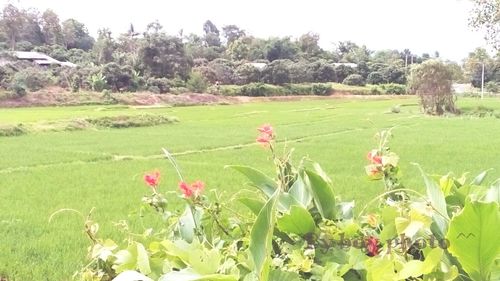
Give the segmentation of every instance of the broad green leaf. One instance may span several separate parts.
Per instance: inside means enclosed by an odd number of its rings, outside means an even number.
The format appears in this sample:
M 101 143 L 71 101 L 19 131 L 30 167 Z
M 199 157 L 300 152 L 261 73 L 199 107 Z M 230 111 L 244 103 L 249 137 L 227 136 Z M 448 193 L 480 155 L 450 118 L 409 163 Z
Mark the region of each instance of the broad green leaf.
M 380 239 L 383 241 L 387 241 L 391 239 L 392 240 L 397 234 L 396 226 L 395 225 L 395 221 L 398 214 L 397 210 L 393 207 L 392 207 L 387 206 L 382 209 L 381 213 L 381 217 L 383 224 L 383 229 L 380 235 Z
M 195 234 L 196 229 L 196 225 L 191 207 L 187 204 L 184 212 L 179 218 L 179 230 L 182 238 L 186 241 L 190 243 L 193 241 Z
M 269 276 L 269 280 L 274 281 L 299 281 L 301 280 L 299 275 L 298 274 L 294 272 L 284 271 L 277 269 L 275 269 L 271 271 Z
M 231 165 L 229 166 L 225 166 L 235 170 L 246 176 L 250 181 L 253 186 L 261 190 L 268 198 L 272 196 L 278 187 L 275 181 L 260 171 L 250 167 L 246 166 Z
M 404 264 L 402 270 L 398 274 L 398 279 L 403 280 L 407 279 L 411 277 L 416 278 L 422 275 L 430 274 L 439 263 L 443 254 L 443 250 L 439 247 L 431 250 L 427 256 L 426 256 L 424 261 L 412 260 Z
M 118 273 L 128 270 L 134 270 L 136 269 L 137 259 L 137 248 L 132 244 L 125 250 L 121 250 L 116 253 L 115 256 L 116 260 L 115 260 L 113 268 Z
M 137 267 L 141 273 L 145 274 L 147 275 L 151 273 L 151 269 L 150 266 L 148 253 L 145 248 L 141 243 L 136 243 L 137 251 Z
M 339 267 L 340 267 L 339 264 L 335 263 L 330 263 L 326 265 L 325 268 L 324 272 L 323 272 L 321 281 L 342 281 L 344 280 L 341 276 L 340 278 Z
M 114 278 L 113 281 L 128 281 L 132 280 L 137 281 L 152 281 L 154 280 L 146 276 L 135 271 L 129 270 L 128 270 L 121 273 Z
M 289 213 L 285 213 L 282 217 L 278 218 L 277 223 L 279 229 L 284 232 L 296 234 L 302 236 L 306 234 L 314 232 L 316 227 L 313 218 L 309 212 L 309 211 L 300 206 L 292 206 Z
M 419 165 L 417 165 L 421 173 L 425 183 L 427 196 L 434 209 L 439 213 L 433 213 L 433 220 L 437 227 L 439 231 L 436 236 L 439 238 L 443 237 L 447 230 L 447 220 L 449 217 L 447 211 L 447 207 L 444 194 L 440 187 L 432 180 L 428 177 Z
M 398 277 L 395 272 L 394 264 L 394 260 L 387 258 L 372 258 L 365 260 L 365 264 L 367 272 L 367 281 L 377 281 L 388 280 L 386 281 L 394 280 Z
M 276 208 L 278 197 L 280 193 L 279 189 L 276 189 L 275 193 L 271 197 L 264 206 L 257 217 L 251 231 L 250 244 L 249 248 L 255 265 L 255 270 L 258 276 L 259 281 L 268 281 L 271 260 L 270 254 L 272 249 L 272 241 L 274 226 L 276 222 Z
M 488 189 L 485 195 L 482 199 L 481 201 L 486 203 L 493 202 L 500 204 L 500 181 L 499 179 L 496 183 L 489 188 Z
M 197 273 L 191 269 L 186 269 L 179 271 L 173 271 L 166 274 L 161 277 L 158 281 L 238 281 L 238 276 L 228 275 L 214 274 L 206 275 L 202 275 Z
M 188 262 L 191 267 L 198 273 L 203 275 L 214 274 L 216 273 L 220 264 L 222 258 L 221 254 L 218 249 L 208 249 L 200 245 L 199 249 L 191 250 L 189 253 Z
M 336 205 L 337 210 L 336 212 L 338 217 L 336 218 L 345 220 L 352 219 L 354 215 L 353 212 L 353 210 L 355 206 L 354 201 L 351 201 L 347 202 L 341 202 Z
M 258 215 L 260 211 L 263 207 L 265 204 L 265 202 L 260 199 L 254 198 L 245 197 L 243 198 L 239 198 L 238 201 L 245 205 L 247 207 L 256 215 Z
M 419 212 L 415 209 L 411 209 L 409 213 L 409 218 L 400 217 L 396 217 L 395 224 L 398 234 L 404 234 L 406 237 L 413 238 L 415 234 L 421 230 L 429 229 L 431 225 L 432 219 L 429 217 Z
M 314 201 L 319 212 L 323 218 L 333 220 L 336 216 L 336 209 L 335 196 L 332 188 L 329 183 L 318 174 L 312 171 L 305 170 L 308 180 L 308 182 Z
M 487 203 L 467 201 L 463 210 L 451 220 L 449 229 L 446 237 L 450 243 L 449 252 L 458 259 L 463 268 L 470 276 L 474 280 L 488 280 L 496 259 L 500 254 L 500 243 L 498 243 L 498 227 L 500 223 L 500 218 L 499 205 L 495 202 Z
M 288 193 L 284 192 L 283 192 L 279 194 L 279 196 L 277 204 L 278 210 L 281 212 L 288 212 L 292 206 L 296 205 L 300 205 L 300 203 L 293 197 Z
M 298 202 L 305 208 L 307 209 L 312 200 L 312 197 L 309 191 L 305 185 L 304 181 L 300 175 L 299 175 L 289 191 L 289 194 Z
M 478 175 L 472 180 L 471 185 L 481 185 L 485 178 L 486 178 L 487 174 L 490 170 L 485 170 Z

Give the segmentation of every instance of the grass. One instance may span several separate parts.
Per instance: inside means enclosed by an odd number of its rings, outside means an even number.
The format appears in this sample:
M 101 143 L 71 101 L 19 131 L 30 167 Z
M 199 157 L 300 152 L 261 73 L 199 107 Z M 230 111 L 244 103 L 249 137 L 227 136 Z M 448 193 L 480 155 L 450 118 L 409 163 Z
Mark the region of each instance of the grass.
M 62 208 L 72 208 L 87 213 L 94 207 L 93 219 L 100 223 L 100 235 L 121 241 L 125 238 L 114 224 L 125 218 L 129 223 L 131 230 L 138 232 L 144 231 L 137 213 L 141 197 L 148 192 L 142 181 L 143 172 L 159 168 L 162 174 L 161 190 L 176 190 L 177 179 L 168 162 L 161 158 L 161 148 L 165 147 L 175 154 L 188 181 L 200 179 L 206 182 L 208 189 L 216 188 L 225 193 L 226 198 L 245 188 L 245 179 L 235 172 L 222 169 L 226 164 L 239 164 L 255 166 L 269 173 L 273 172 L 266 151 L 254 143 L 256 132 L 255 128 L 263 123 L 272 123 L 276 130 L 279 139 L 296 148 L 295 160 L 305 155 L 320 163 L 332 177 L 337 193 L 361 207 L 384 189 L 380 182 L 368 182 L 364 174 L 365 154 L 376 144 L 372 136 L 381 128 L 395 127 L 391 148 L 400 155 L 404 184 L 419 191 L 424 187 L 418 171 L 410 162 L 419 162 L 426 171 L 439 174 L 471 172 L 471 176 L 485 169 L 493 168 L 489 180 L 500 177 L 500 163 L 497 156 L 500 120 L 490 115 L 483 118 L 472 116 L 438 118 L 420 115 L 416 100 L 407 98 L 388 100 L 327 100 L 292 102 L 254 103 L 226 106 L 213 106 L 170 108 L 147 108 L 137 109 L 120 106 L 93 106 L 2 109 L 0 113 L 0 126 L 39 122 L 140 114 L 159 114 L 179 117 L 179 123 L 149 127 L 118 129 L 102 129 L 67 132 L 42 132 L 12 137 L 0 137 L 0 276 L 12 280 L 69 280 L 74 272 L 84 265 L 88 242 L 84 236 L 82 219 L 76 214 L 59 214 L 50 225 L 48 219 L 52 213 Z M 500 99 L 460 99 L 460 107 L 473 108 L 480 106 L 500 110 Z M 401 114 L 390 114 L 391 107 L 401 103 Z M 143 219 L 157 227 L 158 222 L 149 216 Z

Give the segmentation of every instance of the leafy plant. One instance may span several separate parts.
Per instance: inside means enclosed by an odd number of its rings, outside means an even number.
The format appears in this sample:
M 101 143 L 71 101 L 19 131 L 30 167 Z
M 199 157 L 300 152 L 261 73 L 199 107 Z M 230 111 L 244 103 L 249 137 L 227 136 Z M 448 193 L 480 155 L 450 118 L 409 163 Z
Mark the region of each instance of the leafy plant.
M 183 208 L 176 212 L 169 211 L 168 192 L 160 188 L 160 173 L 155 171 L 144 174 L 144 180 L 152 193 L 141 201 L 160 215 L 165 223 L 163 229 L 156 231 L 149 229 L 142 235 L 130 235 L 126 246 L 119 246 L 111 240 L 103 240 L 97 237 L 98 226 L 88 218 L 85 223 L 86 232 L 92 242 L 90 250 L 91 262 L 77 274 L 83 280 L 108 280 L 126 278 L 167 281 L 174 280 L 241 280 L 245 281 L 270 280 L 454 280 L 460 276 L 460 280 L 497 280 L 500 246 L 496 241 L 496 227 L 499 222 L 500 179 L 488 187 L 481 186 L 488 172 L 482 173 L 467 184 L 465 176 L 457 179 L 451 174 L 436 178 L 429 176 L 421 170 L 426 188 L 426 195 L 404 187 L 399 177 L 399 157 L 388 147 L 391 131 L 383 131 L 377 134 L 378 145 L 367 153 L 366 173 L 371 180 L 384 182 L 385 191 L 370 202 L 358 213 L 354 215 L 354 202 L 345 202 L 335 190 L 331 180 L 318 164 L 304 157 L 296 165 L 292 160 L 292 150 L 283 149 L 283 153 L 279 154 L 281 144 L 270 124 L 258 128 L 259 134 L 256 141 L 270 152 L 276 172 L 273 178 L 254 168 L 245 166 L 227 166 L 247 178 L 256 191 L 252 196 L 235 195 L 231 197 L 246 206 L 256 217 L 250 218 L 233 212 L 214 190 L 214 202 L 204 195 L 206 185 L 199 180 L 189 183 L 185 180 L 176 161 L 168 151 L 164 150 L 166 158 L 170 160 L 179 178 L 180 197 L 184 202 Z

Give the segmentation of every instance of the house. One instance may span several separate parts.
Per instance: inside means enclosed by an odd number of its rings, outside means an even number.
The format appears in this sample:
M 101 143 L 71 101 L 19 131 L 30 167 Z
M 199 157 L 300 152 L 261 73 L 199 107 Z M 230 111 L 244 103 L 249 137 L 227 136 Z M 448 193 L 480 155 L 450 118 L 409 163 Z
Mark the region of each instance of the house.
M 15 51 L 11 54 L 18 60 L 24 61 L 28 61 L 36 64 L 42 66 L 56 65 L 63 66 L 72 67 L 76 67 L 77 65 L 70 62 L 62 62 L 42 53 L 36 52 Z

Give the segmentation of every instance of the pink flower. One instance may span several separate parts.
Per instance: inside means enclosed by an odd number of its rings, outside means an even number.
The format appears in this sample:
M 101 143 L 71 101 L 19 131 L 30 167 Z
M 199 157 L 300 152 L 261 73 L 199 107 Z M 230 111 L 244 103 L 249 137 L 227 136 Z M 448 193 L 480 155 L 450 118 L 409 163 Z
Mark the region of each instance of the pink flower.
M 160 172 L 158 171 L 155 171 L 147 173 L 143 176 L 145 183 L 154 189 L 158 186 L 160 178 Z
M 261 133 L 265 135 L 272 136 L 273 136 L 273 127 L 269 124 L 263 124 L 265 125 L 261 125 L 257 130 Z
M 274 135 L 273 128 L 272 126 L 268 124 L 265 124 L 256 129 L 260 132 L 260 134 L 257 138 L 256 141 L 264 146 L 269 146 L 271 141 L 274 139 Z
M 192 183 L 191 187 L 195 197 L 198 197 L 201 193 L 205 187 L 205 184 L 201 181 L 198 180 L 193 183 Z
M 272 140 L 272 137 L 268 135 L 261 135 L 257 137 L 256 141 L 261 144 L 265 146 L 269 145 L 271 140 Z
M 366 239 L 366 248 L 369 256 L 376 256 L 378 253 L 378 239 L 375 237 L 371 236 Z
M 367 159 L 371 161 L 374 164 L 382 164 L 382 157 L 378 155 L 378 151 L 376 150 L 371 150 L 367 155 Z
M 204 182 L 197 180 L 199 181 L 196 181 L 190 185 L 182 180 L 179 184 L 179 188 L 185 198 L 197 198 L 202 192 L 205 186 Z

